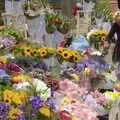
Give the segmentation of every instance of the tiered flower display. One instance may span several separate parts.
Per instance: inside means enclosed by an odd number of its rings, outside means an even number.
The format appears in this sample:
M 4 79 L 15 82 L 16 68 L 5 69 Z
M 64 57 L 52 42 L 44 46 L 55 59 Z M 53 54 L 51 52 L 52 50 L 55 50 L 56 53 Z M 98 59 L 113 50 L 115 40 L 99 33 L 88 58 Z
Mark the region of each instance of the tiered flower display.
M 100 93 L 101 86 L 98 85 L 98 83 L 105 82 L 105 75 L 113 69 L 104 61 L 97 61 L 91 53 L 91 51 L 80 52 L 69 48 L 62 48 L 60 47 L 56 48 L 46 47 L 42 47 L 36 44 L 31 43 L 25 40 L 21 41 L 21 34 L 18 34 L 16 30 L 8 28 L 4 28 L 4 29 L 0 31 L 0 43 L 4 46 L 4 50 L 7 49 L 7 51 L 4 51 L 0 57 L 0 119 L 5 120 L 50 120 L 48 119 L 55 120 L 97 120 L 98 116 L 102 116 L 108 114 L 108 110 L 112 105 L 114 101 L 118 98 L 119 94 L 119 84 L 115 85 L 115 89 L 118 92 L 105 92 L 104 94 Z M 89 35 L 89 39 L 96 49 L 99 49 L 102 44 L 104 47 L 105 38 L 108 32 L 98 30 Z M 53 57 L 57 59 L 63 68 L 59 73 L 58 77 L 53 76 L 51 69 L 45 64 L 44 60 L 46 59 L 48 60 Z M 56 18 L 53 24 L 61 24 L 60 21 Z M 101 72 L 102 69 L 103 75 Z

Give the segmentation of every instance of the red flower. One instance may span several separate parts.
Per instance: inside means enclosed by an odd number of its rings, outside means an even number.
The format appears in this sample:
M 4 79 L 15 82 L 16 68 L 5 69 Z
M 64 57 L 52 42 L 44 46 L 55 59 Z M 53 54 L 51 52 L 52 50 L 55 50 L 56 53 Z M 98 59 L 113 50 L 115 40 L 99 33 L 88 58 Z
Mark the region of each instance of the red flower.
M 60 114 L 60 120 L 72 120 L 71 115 L 70 116 L 69 112 L 65 111 L 61 111 Z

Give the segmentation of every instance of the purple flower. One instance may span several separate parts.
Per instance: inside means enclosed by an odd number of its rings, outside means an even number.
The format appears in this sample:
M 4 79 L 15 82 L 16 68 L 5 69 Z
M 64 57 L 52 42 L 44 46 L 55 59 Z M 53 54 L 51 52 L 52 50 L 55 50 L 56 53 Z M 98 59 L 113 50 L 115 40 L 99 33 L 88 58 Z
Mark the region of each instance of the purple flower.
M 18 116 L 17 119 L 18 120 L 25 120 L 25 116 L 22 114 Z
M 3 45 L 8 48 L 11 48 L 14 43 L 13 40 L 14 42 L 13 38 L 9 37 L 4 37 L 3 40 Z
M 9 109 L 9 105 L 8 105 L 4 103 L 0 103 L 0 119 L 5 120 L 7 116 L 7 113 Z
M 44 101 L 38 96 L 34 96 L 30 99 L 31 105 L 32 103 L 32 108 L 36 110 L 42 106 Z
M 46 102 L 46 106 L 47 104 L 51 109 L 55 109 L 55 104 L 52 98 L 48 98 Z
M 46 71 L 47 69 L 48 71 L 48 67 L 45 63 L 42 63 L 34 65 L 35 68 L 39 68 Z

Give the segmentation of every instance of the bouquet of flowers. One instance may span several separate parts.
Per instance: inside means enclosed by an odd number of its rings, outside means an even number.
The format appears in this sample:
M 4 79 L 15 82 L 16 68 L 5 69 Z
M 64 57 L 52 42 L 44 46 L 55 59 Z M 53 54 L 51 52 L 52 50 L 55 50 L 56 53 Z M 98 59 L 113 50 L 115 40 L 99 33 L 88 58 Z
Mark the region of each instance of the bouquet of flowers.
M 108 47 L 106 40 L 106 37 L 108 33 L 107 31 L 96 29 L 98 30 L 94 30 L 88 33 L 87 37 L 90 44 L 97 50 L 99 50 L 103 52 L 105 51 L 106 47 Z
M 56 53 L 57 51 L 57 56 L 59 61 L 63 61 L 63 60 L 71 62 L 75 62 L 75 63 L 80 61 L 83 57 L 80 53 L 74 50 L 72 50 L 65 48 L 57 48 Z

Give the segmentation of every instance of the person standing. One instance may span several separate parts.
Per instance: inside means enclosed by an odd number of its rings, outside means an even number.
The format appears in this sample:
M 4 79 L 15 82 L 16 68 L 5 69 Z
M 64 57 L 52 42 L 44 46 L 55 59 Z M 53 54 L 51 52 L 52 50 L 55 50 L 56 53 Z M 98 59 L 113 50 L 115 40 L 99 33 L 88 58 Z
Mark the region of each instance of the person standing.
M 107 37 L 108 43 L 110 44 L 115 34 L 117 35 L 117 40 L 115 42 L 115 46 L 113 54 L 112 59 L 114 63 L 120 63 L 120 11 L 119 11 L 115 13 L 114 18 L 115 21 L 112 26 Z

